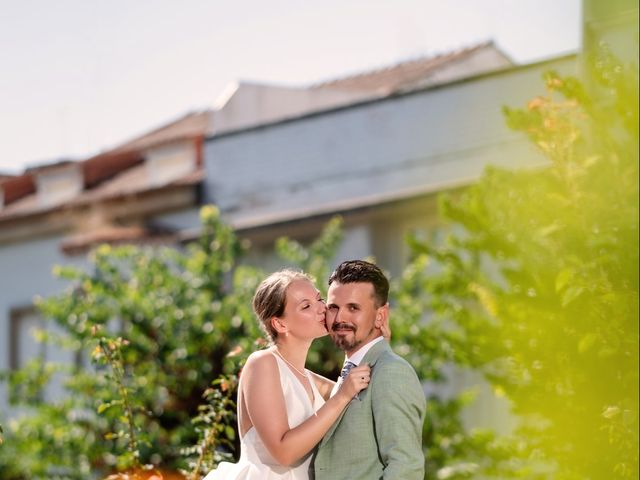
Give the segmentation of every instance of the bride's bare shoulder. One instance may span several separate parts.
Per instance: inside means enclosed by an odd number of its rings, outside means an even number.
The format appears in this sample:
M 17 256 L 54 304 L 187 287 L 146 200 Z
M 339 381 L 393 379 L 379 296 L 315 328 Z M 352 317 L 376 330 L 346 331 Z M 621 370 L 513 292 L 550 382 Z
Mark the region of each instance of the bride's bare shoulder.
M 252 370 L 262 371 L 266 369 L 270 370 L 277 367 L 275 358 L 271 350 L 267 349 L 253 352 L 248 357 L 243 370 Z
M 242 370 L 243 384 L 246 388 L 251 385 L 251 389 L 274 388 L 275 385 L 279 385 L 280 374 L 278 365 L 274 355 L 268 350 L 263 350 L 252 353 L 249 357 Z

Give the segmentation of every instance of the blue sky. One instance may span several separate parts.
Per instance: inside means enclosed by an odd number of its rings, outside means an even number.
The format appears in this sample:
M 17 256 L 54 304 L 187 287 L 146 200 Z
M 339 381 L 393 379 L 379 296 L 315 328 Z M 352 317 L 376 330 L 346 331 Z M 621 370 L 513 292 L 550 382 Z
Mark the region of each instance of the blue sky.
M 581 0 L 324 0 L 320 1 L 286 0 L 187 0 L 180 2 L 169 0 L 0 0 L 0 172 L 18 173 L 26 167 L 51 162 L 61 158 L 83 159 L 193 110 L 209 108 L 227 84 L 237 79 L 296 85 L 303 85 L 394 63 L 418 56 L 437 54 L 491 39 L 518 63 L 527 63 L 579 49 L 581 38 Z

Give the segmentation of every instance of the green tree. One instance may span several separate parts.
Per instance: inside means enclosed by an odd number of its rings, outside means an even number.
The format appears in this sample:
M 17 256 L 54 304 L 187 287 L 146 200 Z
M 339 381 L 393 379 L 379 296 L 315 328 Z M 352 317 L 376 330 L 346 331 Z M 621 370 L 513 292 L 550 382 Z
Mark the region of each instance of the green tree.
M 623 65 L 603 50 L 590 65 L 589 90 L 576 78 L 563 78 L 552 72 L 545 75 L 547 94 L 532 99 L 525 109 L 504 109 L 509 126 L 526 134 L 550 161 L 544 168 L 516 171 L 489 167 L 479 182 L 460 194 L 443 197 L 440 211 L 451 227 L 444 246 L 439 247 L 413 239 L 415 274 L 423 288 L 414 292 L 437 318 L 447 324 L 458 348 L 466 348 L 459 361 L 479 368 L 496 389 L 509 399 L 520 424 L 513 442 L 486 444 L 503 461 L 486 465 L 485 474 L 534 478 L 582 479 L 638 478 L 638 66 Z
M 234 375 L 245 352 L 252 350 L 260 333 L 250 311 L 250 299 L 261 275 L 252 268 L 236 264 L 242 250 L 232 230 L 221 222 L 214 206 L 202 209 L 202 237 L 184 250 L 101 246 L 91 254 L 91 271 L 58 267 L 56 274 L 71 281 L 67 292 L 36 302 L 48 322 L 56 323 L 64 334 L 57 336 L 41 334 L 41 341 L 55 342 L 98 361 L 88 368 L 49 365 L 35 360 L 24 369 L 6 374 L 9 381 L 12 403 L 24 407 L 24 415 L 7 425 L 6 442 L 0 451 L 0 470 L 3 478 L 88 478 L 91 473 L 107 472 L 139 464 L 158 464 L 175 469 L 186 465 L 180 450 L 197 442 L 196 426 L 190 422 L 198 413 L 203 394 L 213 380 L 224 374 Z M 41 391 L 59 369 L 65 370 L 65 385 L 68 395 L 52 403 L 43 403 Z M 228 355 L 235 348 L 239 355 Z

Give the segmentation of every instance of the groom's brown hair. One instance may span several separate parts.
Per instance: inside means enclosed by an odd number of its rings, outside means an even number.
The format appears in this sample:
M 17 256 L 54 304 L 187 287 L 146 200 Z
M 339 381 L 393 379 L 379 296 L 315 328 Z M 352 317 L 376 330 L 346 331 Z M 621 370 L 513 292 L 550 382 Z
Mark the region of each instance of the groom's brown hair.
M 380 307 L 386 304 L 388 300 L 389 284 L 388 280 L 380 268 L 374 264 L 363 260 L 348 260 L 340 264 L 331 275 L 328 281 L 328 285 L 337 282 L 342 284 L 355 283 L 371 283 L 374 289 L 374 295 L 376 306 Z

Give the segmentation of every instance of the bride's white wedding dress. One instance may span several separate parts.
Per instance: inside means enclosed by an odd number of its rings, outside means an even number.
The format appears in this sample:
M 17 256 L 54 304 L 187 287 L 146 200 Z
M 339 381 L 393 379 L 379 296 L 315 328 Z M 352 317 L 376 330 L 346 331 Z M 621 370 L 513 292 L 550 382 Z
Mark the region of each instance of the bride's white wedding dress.
M 241 440 L 241 455 L 238 463 L 234 464 L 225 462 L 221 463 L 216 470 L 211 471 L 203 480 L 309 480 L 308 470 L 311 459 L 311 452 L 293 466 L 282 466 L 270 455 L 253 426 L 245 434 Z M 311 416 L 323 405 L 324 401 L 308 371 L 305 371 L 313 392 L 314 399 L 313 404 L 301 382 L 288 367 L 281 358 L 274 354 L 278 365 L 281 386 L 283 393 L 287 412 L 289 427 L 294 428 Z

